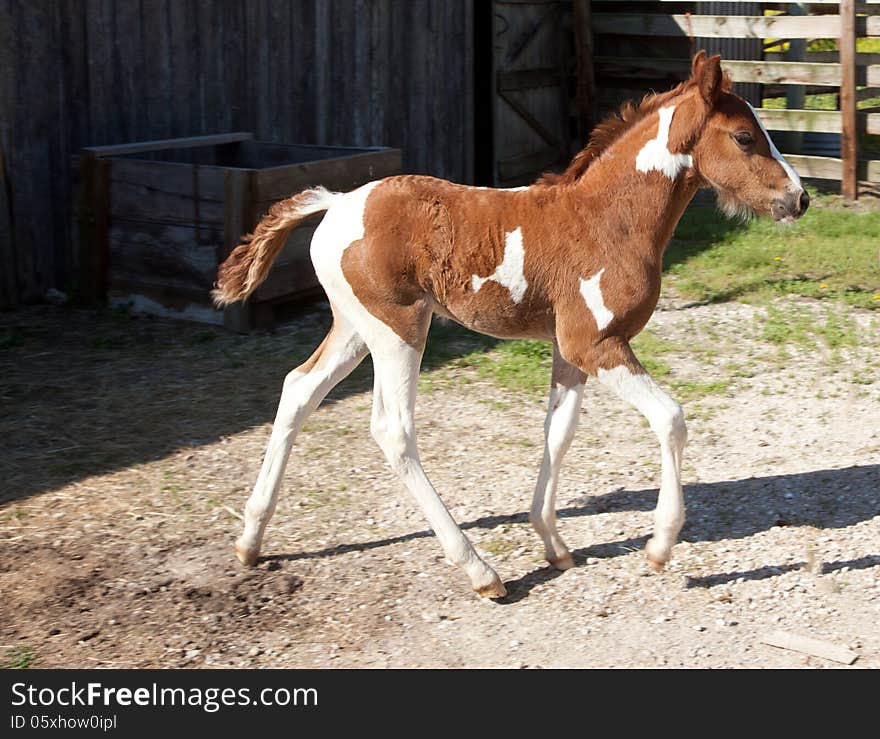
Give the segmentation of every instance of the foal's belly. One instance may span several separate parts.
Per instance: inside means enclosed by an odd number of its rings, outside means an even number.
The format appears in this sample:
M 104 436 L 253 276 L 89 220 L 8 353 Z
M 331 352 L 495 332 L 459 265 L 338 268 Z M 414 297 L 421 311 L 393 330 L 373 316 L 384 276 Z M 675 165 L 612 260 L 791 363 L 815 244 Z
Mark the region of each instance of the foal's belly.
M 550 341 L 554 339 L 554 315 L 549 307 L 522 306 L 513 304 L 488 306 L 477 295 L 449 301 L 444 305 L 435 299 L 433 307 L 435 313 L 450 319 L 475 332 L 502 339 L 534 339 Z

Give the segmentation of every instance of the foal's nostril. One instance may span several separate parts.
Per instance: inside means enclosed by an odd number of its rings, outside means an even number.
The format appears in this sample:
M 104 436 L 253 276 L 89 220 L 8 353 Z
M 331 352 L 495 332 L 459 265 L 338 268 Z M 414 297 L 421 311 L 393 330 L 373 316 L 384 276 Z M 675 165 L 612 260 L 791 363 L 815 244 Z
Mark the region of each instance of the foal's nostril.
M 799 204 L 801 213 L 802 214 L 806 212 L 809 206 L 810 202 L 810 198 L 808 194 L 805 190 L 802 190 L 799 200 Z

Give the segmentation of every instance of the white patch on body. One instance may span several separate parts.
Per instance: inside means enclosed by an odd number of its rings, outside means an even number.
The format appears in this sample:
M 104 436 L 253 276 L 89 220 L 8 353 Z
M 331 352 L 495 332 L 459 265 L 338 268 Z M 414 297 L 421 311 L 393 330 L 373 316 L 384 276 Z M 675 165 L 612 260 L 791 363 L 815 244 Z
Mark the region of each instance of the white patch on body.
M 614 314 L 605 306 L 601 290 L 600 283 L 601 277 L 605 270 L 603 267 L 601 270 L 594 275 L 588 280 L 580 278 L 580 292 L 588 308 L 591 312 L 596 320 L 597 326 L 600 331 L 607 327 L 609 323 L 613 320 Z
M 493 274 L 486 277 L 472 276 L 472 286 L 474 293 L 477 293 L 486 281 L 491 280 L 507 288 L 514 303 L 519 304 L 522 300 L 529 284 L 524 275 L 524 253 L 521 227 L 506 234 L 504 257 Z
M 669 151 L 668 146 L 669 134 L 675 108 L 674 105 L 660 108 L 658 112 L 659 120 L 657 137 L 648 141 L 642 148 L 636 158 L 636 170 L 646 173 L 652 170 L 660 171 L 671 180 L 675 180 L 682 169 L 692 167 L 692 157 L 688 154 L 673 153 Z
M 797 173 L 784 158 L 775 145 L 767 130 L 764 126 L 757 112 L 751 104 L 746 102 L 752 112 L 760 128 L 767 139 L 772 156 L 782 167 L 794 185 L 798 188 L 803 189 L 801 181 Z

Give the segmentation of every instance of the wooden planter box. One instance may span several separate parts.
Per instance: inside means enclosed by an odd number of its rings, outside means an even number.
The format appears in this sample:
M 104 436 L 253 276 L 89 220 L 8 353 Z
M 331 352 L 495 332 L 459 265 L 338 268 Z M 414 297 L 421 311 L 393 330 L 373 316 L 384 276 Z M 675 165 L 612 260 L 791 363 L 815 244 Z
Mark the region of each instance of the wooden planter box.
M 398 149 L 284 145 L 254 141 L 248 132 L 88 148 L 75 157 L 77 211 L 80 257 L 81 287 L 85 300 L 130 303 L 136 311 L 224 325 L 239 332 L 272 322 L 277 307 L 320 291 L 309 257 L 309 245 L 318 217 L 293 232 L 267 279 L 246 302 L 219 312 L 212 307 L 209 293 L 216 279 L 217 267 L 246 233 L 251 231 L 272 204 L 310 186 L 322 185 L 332 190 L 347 191 L 374 180 L 401 172 L 401 153 Z

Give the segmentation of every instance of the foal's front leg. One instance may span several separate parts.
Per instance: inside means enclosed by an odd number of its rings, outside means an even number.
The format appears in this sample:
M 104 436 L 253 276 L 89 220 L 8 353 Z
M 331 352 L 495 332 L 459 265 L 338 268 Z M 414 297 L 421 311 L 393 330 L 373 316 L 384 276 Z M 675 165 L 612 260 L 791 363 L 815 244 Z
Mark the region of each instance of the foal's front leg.
M 562 358 L 558 346 L 554 344 L 553 364 L 550 396 L 545 424 L 545 444 L 543 458 L 530 512 L 530 521 L 544 542 L 546 559 L 555 567 L 562 570 L 572 567 L 574 563 L 571 554 L 557 532 L 555 502 L 558 479 L 563 459 L 574 437 L 578 422 L 586 378 L 586 374 Z
M 672 550 L 685 519 L 685 512 L 681 478 L 682 453 L 687 439 L 686 424 L 681 406 L 655 383 L 635 356 L 627 341 L 614 337 L 600 343 L 595 358 L 596 374 L 600 382 L 636 408 L 645 416 L 659 440 L 661 449 L 661 482 L 655 516 L 654 532 L 646 547 L 647 556 L 655 570 L 661 570 L 670 557 Z

